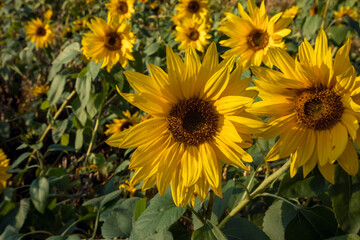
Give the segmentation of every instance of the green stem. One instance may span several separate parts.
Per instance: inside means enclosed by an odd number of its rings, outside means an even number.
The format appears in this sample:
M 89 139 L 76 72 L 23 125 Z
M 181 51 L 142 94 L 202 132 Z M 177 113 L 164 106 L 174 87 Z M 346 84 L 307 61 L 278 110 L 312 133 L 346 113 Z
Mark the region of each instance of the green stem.
M 76 92 L 74 89 L 70 94 L 65 100 L 59 109 L 58 109 L 53 118 L 54 122 L 57 119 L 66 106 L 67 104 L 70 100 L 76 93 Z M 49 124 L 46 129 L 42 135 L 39 140 L 39 142 L 43 142 L 43 141 L 47 134 L 51 129 L 51 124 Z M 29 161 L 30 161 L 33 156 L 36 152 L 35 148 L 31 154 L 30 154 L 28 162 Z M 42 165 L 41 161 L 40 164 L 41 165 Z
M 327 13 L 329 5 L 331 0 L 326 0 L 325 8 L 324 9 L 323 14 L 322 18 L 323 17 L 321 25 L 322 30 L 323 29 L 325 24 L 326 18 Z
M 198 214 L 196 210 L 194 210 L 191 206 L 187 206 L 187 210 L 188 209 L 201 221 L 204 226 L 205 224 L 205 220 Z
M 95 222 L 94 230 L 91 238 L 94 239 L 95 238 L 98 226 L 99 219 L 100 213 L 100 207 L 97 212 L 97 214 Z
M 227 222 L 236 214 L 241 210 L 253 199 L 259 195 L 265 190 L 277 179 L 284 173 L 287 171 L 292 161 L 288 160 L 283 166 L 272 174 L 267 178 L 250 194 L 250 197 L 248 197 L 239 202 L 238 204 L 218 225 L 219 228 L 224 227 Z
M 258 195 L 259 196 L 267 196 L 275 198 L 287 203 L 296 209 L 300 207 L 299 206 L 284 198 L 280 196 L 274 194 L 268 193 L 263 193 Z
M 96 120 L 94 128 L 92 132 L 92 136 L 89 145 L 86 155 L 84 163 L 84 167 L 87 164 L 89 156 L 90 156 L 94 143 L 97 132 L 98 129 L 101 116 L 102 109 L 104 105 L 104 102 L 106 98 L 106 96 L 104 96 L 104 99 L 101 104 L 99 108 L 98 114 Z
M 212 209 L 214 204 L 215 196 L 214 192 L 211 190 L 210 190 L 209 194 L 208 207 L 207 205 L 206 215 L 206 219 L 209 219 L 210 221 L 211 217 Z
M 47 231 L 40 230 L 38 231 L 34 231 L 27 233 L 23 234 L 20 239 L 22 239 L 27 236 L 35 234 L 44 234 L 48 235 L 53 236 L 53 234 Z

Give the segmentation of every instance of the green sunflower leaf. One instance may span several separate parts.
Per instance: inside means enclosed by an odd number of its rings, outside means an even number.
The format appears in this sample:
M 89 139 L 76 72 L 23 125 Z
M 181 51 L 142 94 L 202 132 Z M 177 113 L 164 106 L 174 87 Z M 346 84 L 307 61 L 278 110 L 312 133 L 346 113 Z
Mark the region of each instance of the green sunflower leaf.
M 335 184 L 330 187 L 330 195 L 336 219 L 343 230 L 350 233 L 358 233 L 360 229 L 360 173 L 353 177 L 347 174 L 338 164 L 335 168 Z
M 130 240 L 140 240 L 145 239 L 155 233 L 159 233 L 166 230 L 182 216 L 185 212 L 187 208 L 178 207 L 174 204 L 171 193 L 169 188 L 163 196 L 157 195 L 150 201 L 150 204 L 137 220 L 134 225 L 130 236 Z
M 194 240 L 200 239 L 213 240 L 226 240 L 227 238 L 224 234 L 219 228 L 209 221 L 207 220 L 205 224 L 205 225 L 198 229 L 194 232 L 191 239 Z

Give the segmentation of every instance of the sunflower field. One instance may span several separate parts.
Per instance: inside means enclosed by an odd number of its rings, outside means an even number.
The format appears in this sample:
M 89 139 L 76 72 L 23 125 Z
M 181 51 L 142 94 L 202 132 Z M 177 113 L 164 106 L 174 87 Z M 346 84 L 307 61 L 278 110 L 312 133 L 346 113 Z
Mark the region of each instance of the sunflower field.
M 40 0 L 0 0 L 0 240 L 38 240 L 119 239 L 144 240 L 360 240 L 360 225 L 360 1 L 354 0 L 69 0 L 60 1 Z

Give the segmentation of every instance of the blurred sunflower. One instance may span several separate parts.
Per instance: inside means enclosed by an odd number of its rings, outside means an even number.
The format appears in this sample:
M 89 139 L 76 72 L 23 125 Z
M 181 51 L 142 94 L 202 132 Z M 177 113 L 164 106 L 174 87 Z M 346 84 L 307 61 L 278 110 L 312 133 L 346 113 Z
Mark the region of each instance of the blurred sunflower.
M 88 26 L 92 31 L 85 33 L 81 41 L 83 46 L 82 48 L 83 54 L 90 60 L 97 62 L 103 61 L 101 68 L 107 66 L 107 71 L 111 72 L 110 71 L 114 64 L 118 62 L 124 67 L 128 65 L 128 60 L 134 60 L 132 54 L 132 50 L 135 39 L 134 34 L 130 30 L 132 25 L 126 24 L 123 20 L 122 22 L 113 20 L 108 22 L 100 18 L 95 17 L 95 19 L 92 19 Z
M 130 193 L 130 197 L 133 197 L 135 195 L 136 189 L 128 180 L 125 180 L 125 182 L 123 184 L 119 185 L 119 190 L 123 189 Z
M 52 10 L 48 9 L 50 10 L 47 10 L 44 14 L 44 19 L 49 20 L 50 20 L 53 14 Z
M 186 18 L 191 18 L 194 16 L 198 18 L 202 18 L 204 19 L 208 13 L 207 7 L 208 1 L 209 0 L 180 0 L 179 3 L 176 8 L 177 14 L 179 19 Z
M 344 18 L 342 17 L 348 16 L 353 19 L 356 20 L 358 20 L 359 17 L 355 9 L 349 6 L 344 7 L 342 6 L 341 6 L 339 11 L 335 11 L 334 14 L 334 18 L 337 19 Z
M 203 19 L 192 17 L 194 18 L 186 18 L 180 23 L 181 24 L 176 26 L 176 36 L 175 41 L 180 42 L 179 49 L 185 49 L 189 46 L 191 46 L 201 52 L 205 51 L 204 50 L 204 47 L 209 44 L 208 38 L 209 40 L 211 36 L 208 32 L 208 28 L 205 20 Z
M 257 7 L 253 0 L 248 0 L 248 6 L 249 16 L 244 10 L 240 2 L 238 5 L 240 17 L 230 13 L 225 13 L 227 19 L 217 28 L 231 38 L 218 42 L 223 46 L 230 47 L 231 49 L 227 51 L 222 55 L 223 57 L 234 56 L 240 56 L 242 62 L 245 68 L 247 68 L 252 65 L 259 66 L 263 61 L 267 66 L 272 67 L 272 64 L 269 58 L 268 52 L 270 48 L 278 47 L 285 48 L 285 44 L 282 38 L 288 35 L 292 31 L 289 29 L 284 27 L 289 19 L 280 19 L 282 12 L 278 13 L 269 20 L 267 13 L 266 15 L 264 0 L 261 4 L 260 8 Z
M 337 52 L 333 63 L 331 52 L 325 32 L 321 29 L 317 35 L 314 50 L 306 39 L 300 46 L 298 59 L 294 59 L 284 50 L 280 49 L 270 50 L 270 55 L 275 66 L 279 68 L 282 72 L 260 67 L 252 67 L 252 71 L 260 80 L 255 82 L 260 97 L 263 101 L 255 103 L 251 111 L 261 116 L 272 117 L 268 122 L 269 128 L 258 136 L 265 138 L 273 138 L 280 135 L 279 139 L 267 155 L 266 160 L 273 161 L 290 156 L 292 160 L 290 170 L 291 176 L 295 175 L 299 167 L 303 166 L 303 173 L 304 177 L 317 165 L 321 173 L 329 182 L 334 183 L 334 164 L 336 160 L 348 174 L 355 175 L 358 171 L 359 166 L 357 153 L 349 136 L 354 140 L 360 137 L 357 131 L 359 127 L 360 95 L 359 87 L 360 81 L 356 81 L 356 72 L 349 60 L 350 40 Z
M 142 118 L 138 117 L 138 112 L 137 112 L 132 115 L 131 114 L 128 110 L 122 112 L 126 119 L 113 119 L 113 123 L 111 124 L 106 124 L 107 129 L 108 128 L 105 132 L 105 134 L 109 135 L 119 133 L 124 130 L 129 128 L 129 127 L 133 126 L 141 121 L 141 119 Z
M 9 160 L 6 155 L 2 149 L 0 149 L 0 193 L 4 191 L 7 185 L 7 181 L 11 176 L 12 175 L 7 173 L 7 172 L 10 168 L 9 164 Z
M 34 87 L 30 89 L 30 93 L 35 97 L 39 96 L 40 95 L 46 95 L 49 89 L 49 86 L 43 85 L 35 85 Z
M 110 2 L 106 4 L 105 4 L 108 9 L 109 13 L 111 17 L 118 17 L 120 21 L 127 19 L 130 19 L 133 12 L 134 13 L 135 12 L 134 7 L 134 0 L 110 0 Z
M 109 145 L 121 148 L 137 148 L 133 154 L 129 167 L 136 170 L 131 182 L 132 186 L 143 180 L 143 190 L 150 188 L 156 183 L 160 194 L 163 195 L 170 183 L 175 204 L 184 206 L 188 203 L 195 191 L 203 202 L 210 187 L 218 196 L 222 196 L 221 187 L 221 175 L 222 169 L 221 160 L 228 164 L 233 164 L 247 170 L 249 170 L 242 161 L 251 162 L 253 158 L 241 147 L 250 147 L 252 143 L 251 133 L 256 129 L 263 126 L 263 121 L 245 111 L 256 96 L 256 91 L 245 91 L 251 79 L 241 79 L 242 69 L 240 65 L 230 74 L 234 61 L 233 57 L 226 59 L 219 64 L 216 46 L 213 42 L 209 47 L 201 63 L 196 51 L 191 47 L 186 50 L 184 63 L 172 50 L 168 45 L 167 50 L 167 65 L 168 75 L 159 67 L 149 64 L 150 77 L 136 72 L 127 71 L 123 72 L 130 84 L 137 93 L 120 93 L 125 99 L 140 109 L 150 114 L 152 118 L 118 134 L 113 135 L 106 141 Z
M 29 21 L 25 27 L 26 39 L 28 39 L 32 42 L 36 42 L 36 48 L 40 48 L 47 47 L 51 42 L 52 36 L 53 38 L 53 33 L 51 29 L 49 24 L 44 23 L 38 18 L 36 19 L 31 19 L 33 20 Z

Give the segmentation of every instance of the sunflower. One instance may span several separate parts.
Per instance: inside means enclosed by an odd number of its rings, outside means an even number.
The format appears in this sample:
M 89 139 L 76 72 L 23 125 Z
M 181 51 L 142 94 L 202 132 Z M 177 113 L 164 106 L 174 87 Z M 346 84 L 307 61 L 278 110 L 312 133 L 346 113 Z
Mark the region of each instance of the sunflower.
M 134 0 L 110 0 L 110 2 L 106 4 L 105 4 L 108 9 L 109 13 L 110 16 L 113 17 L 117 16 L 118 17 L 120 21 L 128 19 L 130 19 L 133 12 L 134 13 L 135 12 L 134 7 Z
M 83 53 L 87 58 L 96 62 L 101 62 L 103 59 L 102 68 L 106 66 L 109 73 L 114 64 L 118 62 L 124 67 L 128 65 L 128 60 L 134 60 L 132 53 L 133 44 L 135 43 L 135 36 L 131 31 L 130 33 L 131 25 L 126 24 L 123 20 L 122 22 L 111 20 L 108 22 L 100 18 L 95 17 L 95 19 L 92 19 L 88 26 L 92 31 L 85 33 L 82 39 L 82 43 L 83 47 L 82 49 Z
M 140 122 L 140 118 L 138 116 L 138 112 L 134 113 L 132 116 L 128 109 L 127 111 L 122 112 L 126 119 L 113 119 L 113 123 L 111 124 L 106 124 L 107 129 L 108 128 L 105 132 L 107 135 L 119 133 L 124 130 Z
M 130 195 L 130 197 L 133 197 L 135 195 L 136 189 L 128 180 L 125 180 L 125 182 L 123 184 L 119 185 L 119 190 L 122 190 L 123 189 L 127 191 Z
M 207 7 L 208 1 L 209 0 L 180 0 L 179 3 L 176 8 L 177 14 L 179 19 L 187 18 L 191 18 L 190 19 L 194 16 L 198 18 L 202 18 L 205 19 L 208 13 Z
M 29 21 L 25 27 L 26 39 L 30 39 L 31 42 L 36 42 L 36 48 L 40 48 L 47 47 L 51 42 L 52 36 L 53 38 L 53 33 L 51 29 L 49 24 L 44 23 L 38 18 L 36 19 L 31 19 L 33 20 Z
M 46 95 L 49 89 L 49 86 L 43 85 L 35 85 L 34 87 L 30 89 L 30 93 L 35 97 L 39 96 L 40 95 Z
M 9 164 L 9 160 L 6 155 L 3 151 L 4 150 L 0 149 L 0 193 L 3 192 L 6 187 L 7 183 L 7 181 L 11 176 L 12 175 L 7 173 L 7 172 L 10 168 Z
M 337 19 L 344 18 L 342 17 L 348 16 L 353 19 L 356 20 L 358 20 L 359 17 L 355 9 L 350 7 L 351 6 L 347 6 L 345 7 L 341 6 L 339 11 L 335 11 L 334 14 L 334 18 Z
M 245 91 L 251 79 L 241 80 L 242 68 L 239 63 L 236 69 L 230 74 L 234 61 L 233 57 L 226 59 L 219 64 L 216 47 L 213 42 L 209 47 L 201 64 L 196 52 L 191 46 L 186 50 L 184 63 L 168 46 L 166 51 L 168 74 L 158 67 L 149 64 L 149 70 L 151 77 L 135 72 L 125 71 L 125 75 L 130 84 L 137 93 L 120 93 L 126 100 L 147 113 L 151 114 L 151 118 L 129 129 L 110 137 L 106 142 L 112 146 L 122 148 L 138 147 L 133 154 L 129 167 L 136 170 L 131 182 L 132 186 L 143 180 L 143 190 L 150 188 L 156 183 L 160 194 L 163 195 L 170 183 L 175 204 L 185 206 L 195 192 L 203 202 L 210 187 L 218 196 L 222 196 L 221 187 L 221 173 L 222 169 L 221 160 L 228 164 L 233 164 L 247 170 L 249 170 L 242 161 L 251 162 L 252 158 L 242 147 L 251 147 L 252 141 L 250 134 L 263 125 L 263 121 L 246 111 L 247 107 L 252 103 L 257 94 L 254 90 Z
M 208 45 L 210 43 L 207 39 L 211 38 L 211 36 L 208 32 L 208 28 L 205 20 L 203 19 L 192 17 L 194 18 L 187 18 L 183 20 L 180 24 L 181 25 L 176 26 L 176 36 L 175 41 L 180 42 L 179 49 L 185 49 L 189 46 L 191 46 L 201 52 L 205 51 L 204 50 L 204 46 Z
M 292 160 L 290 170 L 291 176 L 295 175 L 298 169 L 302 165 L 304 178 L 317 165 L 321 173 L 329 182 L 334 183 L 334 164 L 336 160 L 348 174 L 355 175 L 358 171 L 358 158 L 352 142 L 358 136 L 357 131 L 359 127 L 360 95 L 359 87 L 360 81 L 356 81 L 356 72 L 349 60 L 350 40 L 337 52 L 333 63 L 331 51 L 328 47 L 328 42 L 325 32 L 321 29 L 317 35 L 314 50 L 306 39 L 300 46 L 298 59 L 294 59 L 282 49 L 270 49 L 270 56 L 275 66 L 280 69 L 282 73 L 273 70 L 260 67 L 252 67 L 252 71 L 261 80 L 255 81 L 260 97 L 263 101 L 254 103 L 251 110 L 262 116 L 273 117 L 268 121 L 269 127 L 259 136 L 265 138 L 273 138 L 280 135 L 279 139 L 266 156 L 266 161 L 272 161 L 290 156 Z
M 278 13 L 269 20 L 268 15 L 266 14 L 264 1 L 258 9 L 253 0 L 248 0 L 248 10 L 250 15 L 247 14 L 240 3 L 238 5 L 240 17 L 230 13 L 225 13 L 226 19 L 220 26 L 218 29 L 231 38 L 219 42 L 221 45 L 232 48 L 223 54 L 223 57 L 234 56 L 240 56 L 241 59 L 245 68 L 247 68 L 252 65 L 258 66 L 263 62 L 271 68 L 272 64 L 268 56 L 269 48 L 279 47 L 282 48 L 286 48 L 282 38 L 288 35 L 292 30 L 283 27 L 287 24 L 289 18 L 280 19 L 282 13 Z

